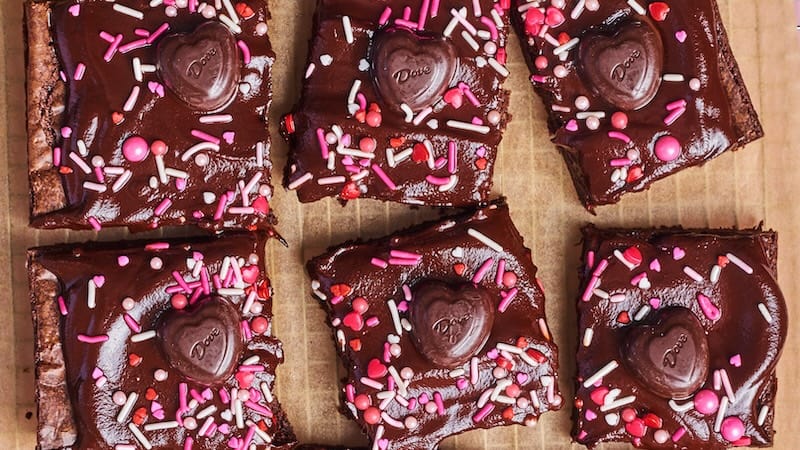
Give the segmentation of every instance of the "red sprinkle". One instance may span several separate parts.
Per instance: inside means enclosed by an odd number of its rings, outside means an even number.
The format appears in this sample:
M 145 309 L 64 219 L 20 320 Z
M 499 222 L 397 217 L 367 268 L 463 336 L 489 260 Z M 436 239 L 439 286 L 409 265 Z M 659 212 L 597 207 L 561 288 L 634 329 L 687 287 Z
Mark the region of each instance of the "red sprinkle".
M 654 20 L 659 21 L 664 21 L 670 11 L 669 6 L 664 2 L 654 2 L 649 5 L 649 9 L 650 13 Z

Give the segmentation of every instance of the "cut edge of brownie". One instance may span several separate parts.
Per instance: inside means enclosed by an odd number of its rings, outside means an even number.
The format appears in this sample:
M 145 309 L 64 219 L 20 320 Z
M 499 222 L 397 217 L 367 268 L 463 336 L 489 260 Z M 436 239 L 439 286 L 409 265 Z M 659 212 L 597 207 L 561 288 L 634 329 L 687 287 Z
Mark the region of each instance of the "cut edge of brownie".
M 51 6 L 51 0 L 26 0 L 24 7 L 24 27 L 26 78 L 27 129 L 28 141 L 27 147 L 30 190 L 30 224 L 37 227 L 48 227 L 46 215 L 67 207 L 66 194 L 57 168 L 53 165 L 52 150 L 57 140 L 57 122 L 59 115 L 53 111 L 63 106 L 66 96 L 66 87 L 59 77 L 59 66 L 49 25 Z
M 763 230 L 763 222 L 752 228 L 685 228 L 681 226 L 653 228 L 620 228 L 612 227 L 608 228 L 600 227 L 590 223 L 581 228 L 581 242 L 582 248 L 578 272 L 579 286 L 583 287 L 591 276 L 587 268 L 586 255 L 590 248 L 603 241 L 624 236 L 632 237 L 646 241 L 654 236 L 660 235 L 683 234 L 689 235 L 693 234 L 710 236 L 750 238 L 757 237 L 773 275 L 777 281 L 778 275 L 777 265 L 778 261 L 778 233 L 773 230 Z M 764 386 L 759 396 L 760 400 L 765 404 L 775 404 L 778 381 L 776 368 L 768 379 L 764 378 Z M 775 413 L 774 408 L 770 408 L 763 426 L 770 440 L 764 445 L 754 442 L 751 446 L 762 447 L 773 446 L 775 431 L 773 427 Z M 571 415 L 572 423 L 571 440 L 577 444 L 576 437 L 578 430 L 579 409 L 573 407 Z M 603 438 L 591 443 L 582 444 L 592 449 L 603 442 L 620 442 L 616 440 Z M 576 302 L 576 328 L 580 334 L 581 321 L 580 308 L 580 302 Z M 576 377 L 574 381 L 574 388 L 576 393 L 583 385 Z

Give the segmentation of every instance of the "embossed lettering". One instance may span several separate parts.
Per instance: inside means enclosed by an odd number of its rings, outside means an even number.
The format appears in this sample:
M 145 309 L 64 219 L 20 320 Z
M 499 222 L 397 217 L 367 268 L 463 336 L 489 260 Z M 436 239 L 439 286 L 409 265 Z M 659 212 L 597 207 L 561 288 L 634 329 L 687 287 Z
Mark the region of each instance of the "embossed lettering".
M 676 367 L 677 363 L 678 356 L 684 344 L 687 342 L 688 338 L 685 334 L 681 334 L 678 339 L 676 343 L 669 349 L 668 349 L 664 355 L 663 362 L 663 367 L 667 367 L 672 368 Z
M 624 61 L 616 65 L 612 68 L 611 75 L 612 79 L 620 82 L 625 80 L 627 74 L 627 70 L 631 67 L 634 62 L 642 56 L 640 50 L 634 50 L 628 58 Z
M 215 338 L 220 335 L 220 331 L 218 328 L 214 327 L 209 333 L 207 337 L 200 341 L 198 341 L 191 347 L 190 351 L 190 355 L 200 361 L 202 361 L 205 355 L 207 347 L 211 345 Z
M 451 344 L 455 344 L 458 339 L 463 324 L 469 322 L 473 317 L 469 314 L 459 318 L 454 317 L 444 318 L 437 321 L 433 324 L 432 329 Z
M 407 68 L 401 69 L 395 72 L 392 76 L 398 84 L 402 84 L 413 78 L 419 77 L 425 75 L 431 74 L 432 70 L 430 66 L 423 66 L 412 70 Z
M 199 59 L 191 62 L 187 68 L 187 75 L 193 78 L 198 79 L 200 78 L 205 67 L 211 60 L 211 59 L 217 55 L 217 48 L 211 48 Z

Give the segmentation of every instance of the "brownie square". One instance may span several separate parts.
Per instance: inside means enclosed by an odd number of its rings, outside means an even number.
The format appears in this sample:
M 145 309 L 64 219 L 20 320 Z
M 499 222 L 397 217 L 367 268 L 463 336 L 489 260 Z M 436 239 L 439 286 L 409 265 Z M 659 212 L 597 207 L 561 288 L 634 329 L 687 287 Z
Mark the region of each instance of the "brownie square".
M 296 443 L 293 432 L 275 396 L 275 367 L 283 361 L 282 345 L 272 334 L 271 289 L 263 261 L 265 240 L 261 235 L 236 234 L 226 237 L 150 242 L 93 243 L 30 249 L 28 263 L 35 334 L 35 358 L 38 413 L 38 449 L 45 450 L 73 448 L 90 449 L 219 449 L 234 444 L 237 449 L 251 446 L 289 449 Z
M 353 417 L 372 441 L 373 449 L 435 449 L 444 438 L 470 430 L 515 424 L 535 425 L 541 413 L 560 408 L 563 402 L 558 387 L 558 357 L 545 318 L 544 298 L 529 251 L 513 224 L 506 204 L 495 204 L 479 211 L 412 228 L 380 240 L 347 243 L 308 262 L 313 292 L 327 313 L 339 354 L 348 372 L 341 392 L 346 414 Z
M 285 187 L 296 192 L 301 202 L 311 202 L 330 196 L 344 202 L 362 197 L 419 205 L 462 206 L 488 202 L 497 148 L 509 118 L 507 111 L 509 94 L 501 88 L 508 74 L 505 49 L 509 27 L 508 1 L 492 0 L 466 2 L 459 0 L 320 0 L 318 4 L 300 101 L 280 125 L 291 149 L 284 180 Z
M 581 201 L 591 212 L 596 206 L 616 203 L 624 193 L 646 190 L 654 182 L 688 167 L 699 165 L 729 150 L 735 150 L 764 135 L 730 46 L 715 0 L 698 0 L 689 2 L 630 0 L 529 1 L 515 0 L 514 20 L 532 76 L 532 84 L 546 105 L 552 139 L 562 152 Z
M 126 226 L 135 232 L 170 225 L 193 224 L 213 232 L 225 229 L 270 229 L 276 221 L 270 209 L 270 143 L 266 121 L 271 99 L 271 69 L 275 58 L 266 34 L 269 14 L 265 0 L 206 2 L 177 2 L 70 0 L 66 1 L 26 1 L 29 178 L 31 186 L 31 225 L 41 228 L 99 229 L 104 226 Z
M 601 230 L 591 226 L 584 229 L 584 262 L 581 272 L 582 295 L 578 302 L 579 340 L 573 438 L 591 448 L 604 441 L 628 441 L 641 448 L 723 449 L 733 446 L 771 446 L 773 439 L 774 406 L 777 386 L 776 367 L 787 332 L 787 306 L 776 281 L 777 233 L 755 230 Z

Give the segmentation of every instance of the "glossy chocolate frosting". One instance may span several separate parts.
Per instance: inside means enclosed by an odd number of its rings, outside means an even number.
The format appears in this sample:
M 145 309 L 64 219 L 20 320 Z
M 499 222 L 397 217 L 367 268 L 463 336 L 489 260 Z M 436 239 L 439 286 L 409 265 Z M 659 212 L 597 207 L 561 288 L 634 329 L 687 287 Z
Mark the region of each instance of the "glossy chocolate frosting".
M 456 0 L 427 1 L 419 0 L 322 0 L 318 2 L 301 99 L 283 121 L 282 131 L 292 147 L 283 185 L 296 191 L 302 203 L 335 196 L 342 202 L 362 197 L 413 204 L 462 206 L 488 202 L 497 148 L 509 118 L 507 111 L 509 93 L 501 88 L 508 74 L 505 49 L 509 25 L 507 1 L 480 0 L 473 3 Z
M 731 149 L 736 149 L 764 135 L 730 49 L 715 0 L 655 2 L 616 0 L 586 2 L 577 0 L 532 2 L 515 0 L 514 20 L 524 45 L 534 87 L 547 106 L 553 142 L 562 150 L 580 197 L 587 208 L 617 202 L 623 193 L 645 190 L 655 181 L 687 167 L 701 164 Z
M 213 231 L 228 229 L 270 229 L 275 222 L 268 203 L 271 198 L 269 144 L 266 116 L 271 100 L 271 68 L 275 58 L 266 35 L 269 13 L 264 0 L 236 0 L 233 8 L 189 2 L 190 6 L 162 5 L 150 7 L 150 0 L 100 1 L 55 1 L 51 16 L 53 40 L 68 89 L 61 144 L 54 151 L 54 163 L 60 169 L 68 207 L 34 220 L 34 225 L 48 228 L 122 226 L 139 231 L 166 225 L 194 224 Z
M 74 449 L 112 449 L 125 443 L 141 449 L 146 444 L 131 431 L 135 426 L 154 449 L 173 450 L 192 443 L 188 448 L 216 450 L 234 443 L 248 449 L 251 442 L 258 448 L 290 448 L 296 440 L 274 395 L 275 367 L 284 360 L 280 341 L 272 336 L 271 289 L 261 259 L 264 254 L 264 239 L 254 235 L 234 234 L 221 239 L 93 244 L 35 249 L 30 264 L 41 266 L 58 281 L 57 301 L 61 310 L 60 338 L 64 355 L 67 386 L 79 432 Z
M 585 229 L 584 266 L 582 270 L 582 298 L 578 300 L 579 328 L 578 370 L 574 438 L 589 447 L 608 441 L 628 441 L 641 448 L 666 449 L 722 449 L 734 446 L 771 446 L 777 382 L 775 369 L 787 333 L 787 312 L 784 298 L 776 282 L 777 238 L 774 232 L 714 230 L 602 230 L 591 227 Z
M 507 206 L 499 204 L 468 214 L 420 226 L 377 241 L 347 243 L 307 263 L 314 294 L 326 310 L 340 356 L 349 370 L 342 394 L 345 414 L 354 417 L 373 443 L 373 448 L 400 449 L 435 449 L 444 438 L 469 430 L 515 424 L 535 425 L 541 413 L 560 408 L 562 402 L 557 383 L 558 354 L 545 322 L 544 295 L 535 277 L 536 270 L 519 234 L 510 219 Z

